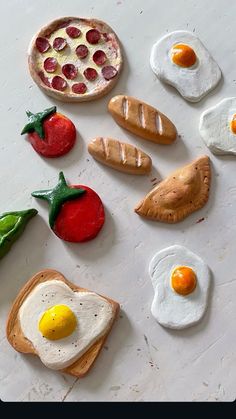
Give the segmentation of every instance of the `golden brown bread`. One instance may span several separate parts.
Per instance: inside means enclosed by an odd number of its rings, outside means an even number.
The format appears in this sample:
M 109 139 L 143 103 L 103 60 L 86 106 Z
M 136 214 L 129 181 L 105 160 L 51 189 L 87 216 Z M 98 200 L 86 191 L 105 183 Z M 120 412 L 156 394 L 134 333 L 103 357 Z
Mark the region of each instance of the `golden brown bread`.
M 141 175 L 150 173 L 152 166 L 152 161 L 150 157 L 145 153 L 131 144 L 124 143 L 114 139 L 101 137 L 97 137 L 90 142 L 88 146 L 88 150 L 91 155 L 97 160 L 102 163 L 119 171 L 131 174 Z
M 8 341 L 16 351 L 24 353 L 37 354 L 31 342 L 23 335 L 18 316 L 19 310 L 25 299 L 38 284 L 47 281 L 58 279 L 66 284 L 74 291 L 89 291 L 79 287 L 69 281 L 60 273 L 54 270 L 46 269 L 47 270 L 40 271 L 29 280 L 20 291 L 13 304 L 8 317 L 6 329 L 6 333 Z M 74 363 L 70 366 L 60 371 L 78 377 L 82 377 L 89 371 L 102 348 L 115 320 L 119 311 L 119 304 L 116 302 L 106 297 L 102 296 L 104 298 L 112 304 L 113 317 L 110 326 L 105 335 L 101 337 Z
M 147 194 L 145 198 L 139 203 L 135 209 L 135 213 L 153 220 L 169 223 L 176 223 L 182 220 L 190 214 L 204 206 L 208 199 L 211 178 L 211 174 L 209 158 L 208 156 L 202 156 L 191 163 L 175 171 L 168 177 Z
M 119 125 L 133 133 L 147 140 L 161 144 L 170 144 L 175 141 L 177 134 L 174 124 L 163 114 L 151 106 L 133 97 L 122 95 L 118 95 L 111 99 L 108 105 L 108 109 L 114 119 Z

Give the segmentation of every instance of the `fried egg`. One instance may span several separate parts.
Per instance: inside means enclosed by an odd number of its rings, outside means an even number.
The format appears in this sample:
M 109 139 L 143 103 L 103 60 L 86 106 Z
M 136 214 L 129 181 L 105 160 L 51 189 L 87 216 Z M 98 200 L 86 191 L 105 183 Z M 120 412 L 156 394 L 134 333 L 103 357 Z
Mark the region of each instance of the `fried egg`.
M 193 325 L 200 321 L 206 311 L 210 282 L 210 272 L 208 267 L 202 259 L 185 247 L 179 245 L 175 245 L 162 250 L 156 254 L 150 262 L 149 271 L 155 295 L 152 303 L 151 310 L 153 316 L 160 324 L 166 327 L 176 329 L 182 329 Z
M 86 291 L 79 291 L 75 292 L 63 282 L 55 279 L 38 284 L 28 296 L 20 307 L 19 314 L 20 325 L 24 335 L 33 345 L 42 362 L 48 367 L 55 370 L 63 369 L 71 365 L 83 355 L 99 338 L 105 334 L 111 325 L 113 316 L 112 309 L 112 305 L 105 299 L 95 293 Z
M 217 85 L 221 77 L 221 70 L 208 51 L 199 39 L 189 31 L 176 31 L 168 34 L 161 38 L 153 47 L 151 51 L 150 62 L 151 68 L 160 80 L 175 87 L 184 98 L 191 102 L 198 102 L 210 91 Z
M 212 107 L 207 110 L 201 115 L 200 120 L 199 128 L 200 134 L 207 147 L 215 154 L 231 154 L 236 155 L 236 97 L 232 97 L 230 98 L 226 98 L 221 101 L 216 105 Z

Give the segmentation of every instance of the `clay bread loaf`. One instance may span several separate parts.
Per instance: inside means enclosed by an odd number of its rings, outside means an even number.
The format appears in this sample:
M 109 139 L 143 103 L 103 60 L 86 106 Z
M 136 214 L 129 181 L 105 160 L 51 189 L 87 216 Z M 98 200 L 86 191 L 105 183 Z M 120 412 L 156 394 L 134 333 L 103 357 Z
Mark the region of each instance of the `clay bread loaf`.
M 161 144 L 170 144 L 175 141 L 177 134 L 174 124 L 163 114 L 153 107 L 133 97 L 122 95 L 118 95 L 111 99 L 108 105 L 108 109 L 116 122 L 121 126 L 136 135 L 153 142 Z
M 90 142 L 88 146 L 88 150 L 91 155 L 100 162 L 119 171 L 131 174 L 141 175 L 150 173 L 152 165 L 152 161 L 150 157 L 145 153 L 131 144 L 124 143 L 110 138 L 97 137 Z
M 60 273 L 54 270 L 47 269 L 37 273 L 26 283 L 19 293 L 13 304 L 8 317 L 6 329 L 6 333 L 8 341 L 13 347 L 16 350 L 23 353 L 28 353 L 38 355 L 32 344 L 24 335 L 21 329 L 19 317 L 19 310 L 24 301 L 27 297 L 38 284 L 55 279 L 63 282 L 75 292 L 77 291 L 84 292 L 89 290 L 81 288 L 70 282 Z M 112 313 L 113 315 L 109 327 L 104 335 L 99 338 L 78 360 L 68 367 L 59 371 L 78 377 L 82 377 L 89 371 L 102 348 L 106 339 L 119 312 L 119 304 L 109 298 L 102 296 L 104 298 L 112 305 Z

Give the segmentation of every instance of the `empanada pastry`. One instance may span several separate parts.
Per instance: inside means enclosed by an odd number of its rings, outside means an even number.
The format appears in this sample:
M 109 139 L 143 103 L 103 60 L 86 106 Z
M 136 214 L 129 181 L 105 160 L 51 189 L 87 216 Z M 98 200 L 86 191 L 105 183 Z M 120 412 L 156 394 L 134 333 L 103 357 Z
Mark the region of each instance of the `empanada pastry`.
M 147 174 L 151 171 L 152 165 L 152 161 L 150 157 L 145 153 L 141 150 L 130 144 L 124 143 L 114 139 L 110 138 L 101 137 L 97 137 L 90 142 L 88 146 L 88 150 L 91 155 L 97 160 L 102 163 L 119 171 L 124 172 L 129 174 L 142 175 Z
M 208 200 L 211 177 L 211 172 L 209 158 L 208 156 L 202 156 L 189 164 L 175 171 L 168 177 L 147 194 L 145 198 L 136 206 L 135 211 L 138 214 L 142 216 L 154 220 L 169 223 L 176 223 L 182 220 L 195 211 L 203 207 Z

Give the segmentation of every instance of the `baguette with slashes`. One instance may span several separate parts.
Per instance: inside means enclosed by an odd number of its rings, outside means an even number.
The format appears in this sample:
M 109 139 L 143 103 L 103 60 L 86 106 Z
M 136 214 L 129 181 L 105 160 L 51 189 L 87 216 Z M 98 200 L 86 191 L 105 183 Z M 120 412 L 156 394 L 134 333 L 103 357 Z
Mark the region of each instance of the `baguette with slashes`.
M 124 172 L 129 174 L 142 175 L 150 173 L 152 166 L 152 161 L 150 157 L 145 153 L 141 150 L 130 144 L 124 143 L 117 140 L 111 138 L 97 137 L 90 142 L 88 146 L 88 150 L 91 155 L 97 160 L 102 163 L 119 171 Z
M 175 141 L 177 134 L 174 124 L 163 114 L 153 107 L 133 97 L 122 95 L 118 95 L 111 99 L 108 105 L 108 109 L 115 121 L 121 126 L 134 134 L 152 142 L 162 144 L 170 144 Z

